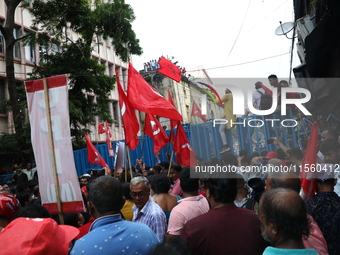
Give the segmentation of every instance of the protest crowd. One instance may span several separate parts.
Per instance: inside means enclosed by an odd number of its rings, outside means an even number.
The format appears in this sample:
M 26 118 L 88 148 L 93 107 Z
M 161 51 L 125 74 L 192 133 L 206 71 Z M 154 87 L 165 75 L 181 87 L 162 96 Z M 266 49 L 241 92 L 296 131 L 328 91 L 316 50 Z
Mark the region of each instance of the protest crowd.
M 160 161 L 157 153 L 156 166 L 147 166 L 142 159 L 136 161 L 136 166 L 111 169 L 104 167 L 101 175 L 85 174 L 79 177 L 79 184 L 85 207 L 84 212 L 62 214 L 62 225 L 60 215 L 50 213 L 42 204 L 39 188 L 38 173 L 31 163 L 18 163 L 8 171 L 1 168 L 2 172 L 13 172 L 11 183 L 0 183 L 0 237 L 1 243 L 0 254 L 163 254 L 266 254 L 304 254 L 336 255 L 340 254 L 340 191 L 336 176 L 337 170 L 334 166 L 340 165 L 340 147 L 337 130 L 330 128 L 324 130 L 319 141 L 317 158 L 310 149 L 311 143 L 304 152 L 299 148 L 287 148 L 284 142 L 274 137 L 270 138 L 278 150 L 257 152 L 249 156 L 246 150 L 242 150 L 235 157 L 222 134 L 231 127 L 223 126 L 220 130 L 223 146 L 220 152 L 220 159 L 213 157 L 208 161 L 196 157 L 194 166 L 231 166 L 238 171 L 232 173 L 226 178 L 216 178 L 209 176 L 202 178 L 194 178 L 190 176 L 193 170 L 191 155 L 187 154 L 190 160 L 175 163 L 172 159 L 168 161 Z M 314 156 L 321 167 L 312 178 L 303 179 L 304 164 Z M 261 95 L 267 91 L 258 83 L 254 87 L 261 92 L 253 94 L 254 108 L 261 108 Z M 230 111 L 232 97 L 230 90 L 226 89 L 226 96 L 221 99 L 225 104 L 225 111 Z M 261 172 L 262 167 L 283 167 L 289 171 L 272 171 Z M 252 166 L 260 171 L 244 172 L 239 170 Z M 271 86 L 278 84 L 277 76 L 270 76 Z

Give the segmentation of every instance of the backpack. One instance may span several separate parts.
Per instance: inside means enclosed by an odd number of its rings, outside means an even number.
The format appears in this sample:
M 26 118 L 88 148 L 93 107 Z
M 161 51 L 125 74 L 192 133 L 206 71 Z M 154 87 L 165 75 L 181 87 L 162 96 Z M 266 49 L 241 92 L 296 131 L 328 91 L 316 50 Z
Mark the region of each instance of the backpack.
M 271 108 L 272 104 L 272 96 L 271 96 L 266 93 L 262 93 L 261 91 L 257 90 L 261 95 L 260 107 L 258 108 L 261 110 L 267 110 Z

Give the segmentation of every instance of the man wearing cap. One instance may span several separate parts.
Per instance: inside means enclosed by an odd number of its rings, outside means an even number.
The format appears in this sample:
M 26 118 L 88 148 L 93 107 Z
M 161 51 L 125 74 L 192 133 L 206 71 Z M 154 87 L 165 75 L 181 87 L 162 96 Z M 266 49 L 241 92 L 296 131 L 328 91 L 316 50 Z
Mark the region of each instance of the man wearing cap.
M 109 176 L 101 176 L 90 183 L 88 193 L 88 204 L 91 215 L 95 220 L 91 226 L 88 234 L 77 240 L 70 254 L 149 254 L 159 242 L 154 232 L 146 225 L 123 220 L 120 215 L 120 211 L 125 201 L 121 184 L 116 178 Z

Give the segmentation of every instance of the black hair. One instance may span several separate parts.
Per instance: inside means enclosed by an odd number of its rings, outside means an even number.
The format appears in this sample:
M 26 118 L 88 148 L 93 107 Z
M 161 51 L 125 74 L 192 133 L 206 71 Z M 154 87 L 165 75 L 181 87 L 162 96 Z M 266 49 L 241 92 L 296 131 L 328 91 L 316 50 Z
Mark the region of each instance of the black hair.
M 262 211 L 265 220 L 267 224 L 273 222 L 276 224 L 278 233 L 284 238 L 284 240 L 292 239 L 296 241 L 301 241 L 303 236 L 308 237 L 309 233 L 309 221 L 307 215 L 305 204 L 299 194 L 294 191 L 287 189 L 279 188 L 277 189 L 272 189 L 264 193 L 261 198 L 262 204 Z
M 180 165 L 174 164 L 172 166 L 171 164 L 171 169 L 172 169 L 179 173 L 182 171 L 182 167 Z
M 23 192 L 19 193 L 16 197 L 19 201 L 21 206 L 24 207 L 26 204 L 27 203 L 29 202 L 30 194 L 29 192 Z
M 335 179 L 333 178 L 327 178 L 329 179 L 317 180 L 317 182 L 318 184 L 324 186 L 329 186 L 333 187 L 334 185 L 334 183 Z
M 218 158 L 214 156 L 212 157 L 211 158 L 209 163 L 208 161 L 208 165 L 210 162 L 210 165 L 216 165 L 220 164 L 220 162 Z
M 247 155 L 243 156 L 243 158 L 241 159 L 241 163 L 244 163 L 250 165 L 251 163 L 251 159 L 253 158 L 249 155 Z
M 123 199 L 123 191 L 122 187 L 120 183 L 116 178 L 109 176 L 100 176 L 91 182 L 89 186 L 90 188 L 88 191 L 88 198 L 90 202 L 94 205 L 98 213 L 102 214 L 112 212 L 117 212 L 121 210 Z
M 257 152 L 253 152 L 251 156 L 252 158 L 260 156 L 261 155 Z
M 156 166 L 153 166 L 154 172 L 157 172 L 159 175 L 160 171 L 161 173 L 162 167 L 158 165 L 154 165 Z
M 239 151 L 239 155 L 240 157 L 248 155 L 248 151 L 245 149 Z
M 268 151 L 264 150 L 266 151 L 261 151 L 261 154 L 260 155 L 265 157 L 267 155 Z
M 163 161 L 158 164 L 163 168 L 168 169 L 169 167 L 169 162 L 165 161 Z
M 237 193 L 237 179 L 235 178 L 213 178 L 215 179 L 210 178 L 206 183 L 206 187 L 209 191 L 211 195 L 214 199 L 216 202 L 223 203 L 233 203 L 236 197 Z
M 124 194 L 125 199 L 129 200 L 133 200 L 130 194 L 130 183 L 126 182 L 125 183 L 121 183 L 123 191 L 123 196 Z
M 303 153 L 300 148 L 296 147 L 290 149 L 288 149 L 287 152 L 290 157 L 293 157 L 299 160 L 303 160 L 304 155 L 303 154 Z
M 224 153 L 221 158 L 222 165 L 223 164 L 227 166 L 228 165 L 232 165 L 236 166 L 238 165 L 236 156 L 230 153 Z
M 63 214 L 64 220 L 64 224 L 67 225 L 76 227 L 80 227 L 78 225 L 78 219 L 79 221 L 78 214 L 76 213 L 66 213 L 68 214 Z
M 297 175 L 296 178 L 291 178 L 294 180 L 292 181 L 285 181 L 284 177 L 285 173 L 281 172 L 274 172 L 276 173 L 272 173 L 269 177 L 270 177 L 270 185 L 271 189 L 282 188 L 290 189 L 295 191 L 295 192 L 299 193 L 301 188 L 301 184 L 300 180 Z
M 199 187 L 199 182 L 198 184 L 199 179 L 197 178 L 190 178 L 190 169 L 189 167 L 185 167 L 180 174 L 179 179 L 180 177 L 180 186 L 184 193 L 185 192 L 197 192 Z
M 285 157 L 288 155 L 280 148 L 279 147 L 276 151 L 276 152 L 278 155 L 278 159 L 285 160 Z
M 47 209 L 44 207 L 36 203 L 35 204 L 35 200 L 30 202 L 24 207 L 20 207 L 15 215 L 15 218 L 23 217 L 28 218 L 51 218 L 51 216 Z
M 277 80 L 277 76 L 274 74 L 272 74 L 268 76 L 268 79 L 276 78 Z
M 333 151 L 337 152 L 340 147 L 338 142 L 336 140 L 330 139 L 328 139 L 324 141 L 320 144 L 320 146 L 319 150 L 320 148 L 321 153 L 325 154 L 326 153 L 329 151 Z
M 171 184 L 170 178 L 166 175 L 162 174 L 157 174 L 159 175 L 154 175 L 149 178 L 151 187 L 156 194 L 167 193 L 169 191 Z
M 172 254 L 181 255 L 189 255 L 193 254 L 191 252 L 185 244 L 183 240 L 177 236 L 175 236 L 168 239 L 161 243 L 157 246 L 156 247 L 150 255 L 174 255 Z
M 16 188 L 18 193 L 20 193 L 24 191 L 24 190 L 28 188 L 28 187 L 27 183 L 20 183 L 22 184 L 18 184 Z

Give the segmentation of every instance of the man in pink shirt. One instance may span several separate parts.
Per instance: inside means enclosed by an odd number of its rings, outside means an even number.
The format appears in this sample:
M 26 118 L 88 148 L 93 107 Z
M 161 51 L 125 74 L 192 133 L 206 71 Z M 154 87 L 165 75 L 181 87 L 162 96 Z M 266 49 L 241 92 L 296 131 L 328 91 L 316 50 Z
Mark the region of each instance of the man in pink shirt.
M 180 180 L 179 176 L 182 169 L 183 168 L 179 165 L 175 164 L 174 163 L 171 167 L 170 171 L 169 176 L 174 183 L 174 185 L 169 191 L 169 193 L 174 195 L 178 195 L 182 197 L 183 193 L 183 192 L 180 185 Z
M 167 238 L 174 236 L 179 236 L 182 230 L 185 223 L 194 218 L 209 211 L 209 204 L 206 198 L 201 195 L 198 195 L 198 179 L 190 178 L 190 168 L 186 168 L 181 171 L 180 178 L 180 185 L 183 192 L 183 199 L 179 200 L 179 204 L 172 209 L 169 220 L 167 232 Z

